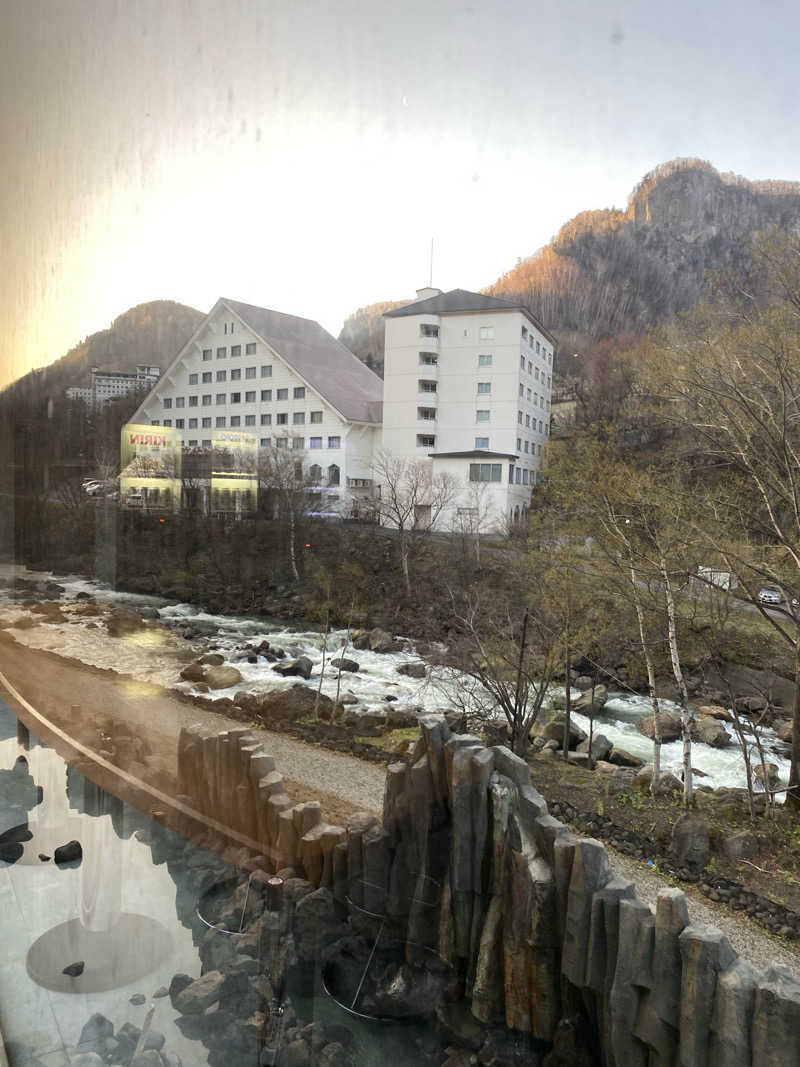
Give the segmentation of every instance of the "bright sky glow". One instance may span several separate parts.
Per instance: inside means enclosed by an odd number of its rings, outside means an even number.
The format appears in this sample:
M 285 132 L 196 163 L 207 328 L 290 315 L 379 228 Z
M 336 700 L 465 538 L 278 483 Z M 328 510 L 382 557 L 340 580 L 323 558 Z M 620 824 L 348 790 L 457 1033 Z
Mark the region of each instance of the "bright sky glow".
M 696 155 L 751 178 L 800 179 L 798 67 L 796 61 L 800 5 L 782 0 L 755 5 L 735 0 L 672 3 L 515 0 L 496 2 L 320 0 L 30 0 L 0 3 L 0 244 L 5 274 L 0 293 L 0 385 L 54 359 L 134 304 L 163 297 L 208 310 L 220 294 L 317 319 L 336 335 L 346 314 L 376 300 L 406 298 L 427 281 L 430 240 L 435 239 L 434 285 L 480 289 L 542 245 L 577 211 L 623 205 L 632 187 L 652 166 L 676 156 Z

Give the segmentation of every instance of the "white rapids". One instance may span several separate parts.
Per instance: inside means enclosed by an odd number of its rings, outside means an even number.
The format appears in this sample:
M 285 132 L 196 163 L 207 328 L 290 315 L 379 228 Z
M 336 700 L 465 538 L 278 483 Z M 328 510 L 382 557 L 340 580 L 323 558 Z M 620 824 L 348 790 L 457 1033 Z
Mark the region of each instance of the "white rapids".
M 7 567 L 0 569 L 0 580 L 25 579 L 38 582 L 54 580 L 66 590 L 57 604 L 68 621 L 52 622 L 12 599 L 12 588 L 0 587 L 0 626 L 22 644 L 174 689 L 192 691 L 191 683 L 179 681 L 179 672 L 193 655 L 206 650 L 210 642 L 223 656 L 266 638 L 271 645 L 283 648 L 288 656 L 307 656 L 313 664 L 311 679 L 281 678 L 263 656 L 254 664 L 235 660 L 243 680 L 237 686 L 213 692 L 215 696 L 232 697 L 240 690 L 259 692 L 285 689 L 300 682 L 316 690 L 319 684 L 325 638 L 318 630 L 297 630 L 273 620 L 209 614 L 190 604 L 169 602 L 155 597 L 121 592 L 80 577 L 65 577 Z M 346 631 L 338 630 L 328 633 L 322 692 L 333 698 L 337 690 L 337 670 L 329 666 L 331 659 L 342 654 L 359 662 L 359 672 L 341 674 L 340 694 L 351 693 L 363 708 L 387 708 L 386 696 L 393 697 L 392 707 L 419 707 L 429 710 L 448 706 L 448 683 L 434 668 L 424 680 L 398 674 L 398 666 L 420 660 L 409 640 L 404 652 L 379 654 L 345 647 Z M 594 734 L 602 733 L 614 744 L 645 760 L 652 759 L 652 742 L 639 732 L 635 723 L 651 711 L 647 698 L 638 694 L 611 692 L 607 703 L 594 720 Z M 101 617 L 80 615 L 82 601 L 74 599 L 80 591 L 90 595 L 101 609 L 116 605 L 134 610 L 147 609 L 170 627 L 182 622 L 204 624 L 210 635 L 194 641 L 186 640 L 171 629 L 155 627 L 121 637 L 110 637 Z M 720 750 L 696 741 L 693 745 L 693 763 L 706 776 L 698 778 L 698 785 L 742 787 L 746 781 L 741 748 L 730 724 L 723 724 L 733 738 L 730 746 Z M 789 781 L 789 761 L 780 752 L 778 739 L 771 729 L 761 731 L 767 760 L 778 765 L 782 785 Z M 678 741 L 662 745 L 662 767 L 678 774 L 682 764 L 682 742 Z M 588 733 L 589 719 L 574 713 L 574 721 Z M 36 623 L 29 628 L 13 625 L 26 618 Z M 553 688 L 549 697 L 563 697 L 564 688 Z M 661 700 L 664 709 L 677 710 L 676 705 Z

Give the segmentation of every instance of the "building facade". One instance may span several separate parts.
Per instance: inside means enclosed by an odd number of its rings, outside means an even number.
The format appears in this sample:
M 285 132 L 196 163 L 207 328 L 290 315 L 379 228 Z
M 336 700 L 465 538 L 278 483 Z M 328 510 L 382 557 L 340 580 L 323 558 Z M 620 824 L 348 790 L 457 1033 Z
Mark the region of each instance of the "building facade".
M 217 452 L 221 440 L 233 431 L 255 436 L 259 449 L 291 449 L 311 490 L 312 506 L 322 513 L 357 514 L 372 494 L 372 457 L 380 439 L 382 380 L 316 322 L 251 305 L 220 298 L 131 418 L 131 422 L 179 430 L 185 451 Z M 211 485 L 199 485 L 204 510 L 216 510 L 218 502 L 211 498 Z
M 96 408 L 107 402 L 132 393 L 150 391 L 161 375 L 161 367 L 152 365 L 137 365 L 135 372 L 101 371 L 97 368 L 92 368 L 90 374 L 90 385 L 86 387 L 69 387 L 65 394 L 71 399 L 82 399 L 89 407 Z
M 457 497 L 437 524 L 440 529 L 501 529 L 509 522 L 521 521 L 529 507 L 532 486 L 537 483 L 548 441 L 555 340 L 526 307 L 511 301 L 460 290 L 444 293 L 436 289 L 422 289 L 415 302 L 385 314 L 385 339 L 382 447 L 395 456 L 429 461 L 433 478 L 449 474 L 457 485 Z

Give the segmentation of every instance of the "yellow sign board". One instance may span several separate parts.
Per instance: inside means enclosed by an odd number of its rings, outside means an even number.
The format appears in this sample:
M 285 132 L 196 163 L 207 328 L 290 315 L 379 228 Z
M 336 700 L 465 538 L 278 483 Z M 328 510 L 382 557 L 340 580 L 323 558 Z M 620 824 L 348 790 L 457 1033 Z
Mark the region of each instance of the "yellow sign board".
M 258 440 L 255 435 L 233 430 L 218 432 L 213 440 L 211 486 L 212 494 L 212 512 L 230 512 L 239 514 L 255 510 L 257 502 L 258 482 Z
M 177 510 L 181 499 L 181 475 L 182 441 L 180 432 L 173 428 L 147 425 L 127 424 L 121 430 L 121 441 L 120 501 L 123 507 L 144 509 Z

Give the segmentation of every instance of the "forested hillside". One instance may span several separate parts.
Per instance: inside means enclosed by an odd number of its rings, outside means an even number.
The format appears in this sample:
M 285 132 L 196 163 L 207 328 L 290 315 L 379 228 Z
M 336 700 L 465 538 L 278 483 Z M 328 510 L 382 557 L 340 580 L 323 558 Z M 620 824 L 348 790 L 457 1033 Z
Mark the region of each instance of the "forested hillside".
M 565 372 L 564 360 L 598 341 L 625 333 L 642 334 L 650 324 L 694 305 L 704 292 L 708 270 L 733 268 L 748 273 L 751 240 L 756 233 L 776 226 L 787 229 L 800 225 L 800 183 L 771 181 L 753 182 L 731 174 L 720 174 L 707 162 L 697 159 L 678 159 L 662 165 L 644 177 L 631 194 L 626 210 L 605 209 L 584 211 L 565 224 L 550 244 L 522 262 L 485 289 L 486 293 L 524 301 L 558 337 L 561 360 L 556 369 Z M 382 367 L 382 314 L 391 304 L 379 304 L 358 310 L 346 323 L 341 337 L 363 359 L 367 353 Z

